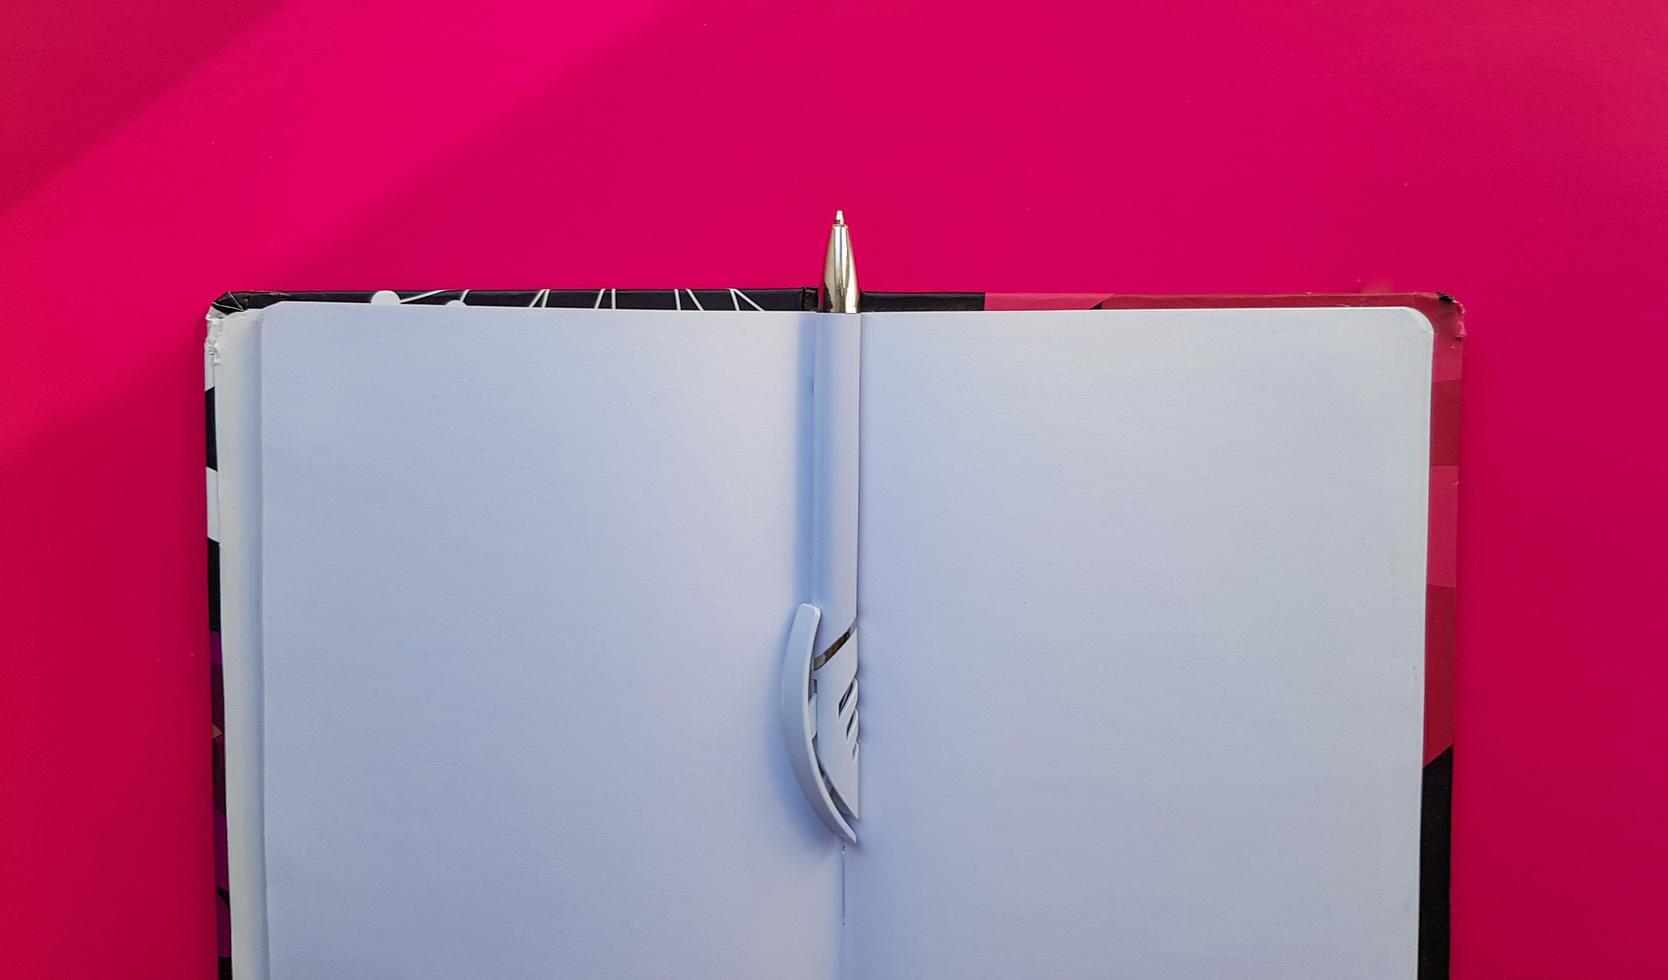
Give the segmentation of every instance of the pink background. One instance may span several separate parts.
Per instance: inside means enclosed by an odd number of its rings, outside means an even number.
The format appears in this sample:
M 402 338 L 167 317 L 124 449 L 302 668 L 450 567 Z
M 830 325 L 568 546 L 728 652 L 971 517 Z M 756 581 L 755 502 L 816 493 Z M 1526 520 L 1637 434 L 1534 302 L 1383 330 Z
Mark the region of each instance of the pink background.
M 143 4 L 13 0 L 0 6 L 0 861 L 0 971 L 12 977 L 211 977 L 214 954 L 200 375 L 203 308 L 224 288 L 799 285 L 815 278 L 831 209 L 848 210 L 867 288 L 1159 292 L 1446 289 L 1468 304 L 1454 896 L 1454 974 L 1465 979 L 1668 976 L 1668 737 L 1663 606 L 1668 476 L 1668 8 L 1661 3 L 1273 2 L 1068 8 L 1051 2 L 698 6 L 679 0 L 622 0 L 590 12 L 524 1 L 183 0 Z

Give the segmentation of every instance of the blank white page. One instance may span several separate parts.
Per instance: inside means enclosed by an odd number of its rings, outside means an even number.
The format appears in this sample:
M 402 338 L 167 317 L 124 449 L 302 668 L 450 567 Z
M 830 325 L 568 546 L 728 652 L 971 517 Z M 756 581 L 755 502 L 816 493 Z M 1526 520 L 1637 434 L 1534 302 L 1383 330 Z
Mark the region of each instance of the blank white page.
M 859 845 L 848 853 L 843 975 L 851 980 L 898 978 L 1413 978 L 1416 955 L 1430 324 L 1405 308 L 1282 310 L 883 314 L 864 318 L 859 615 L 862 643 L 863 810 Z
M 244 678 L 257 659 L 259 681 L 231 694 L 230 746 L 259 726 L 260 753 L 235 754 L 234 835 L 262 837 L 271 978 L 819 977 L 835 968 L 840 853 L 803 801 L 781 745 L 776 676 L 790 617 L 802 594 L 803 419 L 809 337 L 797 315 L 282 304 L 231 326 L 221 378 L 246 378 L 221 404 L 247 402 L 243 431 L 259 452 L 234 452 L 227 484 L 260 519 L 232 537 L 259 554 L 253 580 L 229 581 L 228 674 Z M 255 939 L 237 953 L 239 976 L 267 977 Z M 233 901 L 233 917 L 259 906 L 248 885 Z

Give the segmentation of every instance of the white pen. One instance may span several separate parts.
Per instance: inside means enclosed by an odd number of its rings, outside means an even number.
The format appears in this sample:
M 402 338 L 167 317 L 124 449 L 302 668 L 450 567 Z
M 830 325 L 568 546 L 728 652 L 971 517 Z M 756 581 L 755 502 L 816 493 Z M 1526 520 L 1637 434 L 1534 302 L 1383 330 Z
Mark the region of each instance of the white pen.
M 812 425 L 810 593 L 795 615 L 784 666 L 782 698 L 785 731 L 799 784 L 825 824 L 850 843 L 857 839 L 849 823 L 859 815 L 857 664 L 858 428 L 861 319 L 854 315 L 817 315 L 814 328 L 815 350 L 812 384 Z M 859 300 L 850 233 L 839 211 L 830 234 L 819 307 L 827 314 L 858 314 Z

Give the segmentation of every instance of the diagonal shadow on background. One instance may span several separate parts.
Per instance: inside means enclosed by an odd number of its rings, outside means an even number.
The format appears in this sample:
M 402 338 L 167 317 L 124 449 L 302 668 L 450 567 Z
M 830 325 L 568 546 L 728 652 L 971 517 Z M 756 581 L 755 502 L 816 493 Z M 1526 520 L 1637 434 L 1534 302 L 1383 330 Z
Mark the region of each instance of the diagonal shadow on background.
M 11 0 L 0 6 L 0 211 L 29 193 L 57 169 L 74 160 L 281 5 L 285 0 L 182 0 L 144 4 Z

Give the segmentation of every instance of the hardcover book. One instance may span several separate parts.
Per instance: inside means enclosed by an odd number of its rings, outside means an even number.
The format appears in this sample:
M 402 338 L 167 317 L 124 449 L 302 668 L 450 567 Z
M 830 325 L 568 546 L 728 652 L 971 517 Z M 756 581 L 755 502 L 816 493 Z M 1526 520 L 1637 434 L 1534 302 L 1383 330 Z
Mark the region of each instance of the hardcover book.
M 208 350 L 211 620 L 221 667 L 230 957 L 238 980 L 344 977 L 1293 977 L 1445 977 L 1460 319 L 1457 304 L 1439 296 L 1167 297 L 864 293 L 861 313 L 818 313 L 815 289 L 227 294 L 211 311 Z

